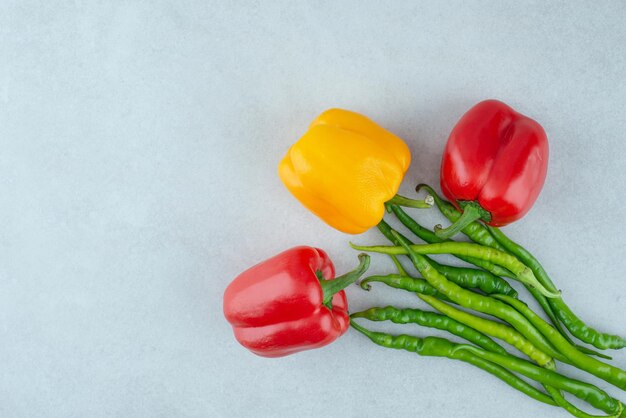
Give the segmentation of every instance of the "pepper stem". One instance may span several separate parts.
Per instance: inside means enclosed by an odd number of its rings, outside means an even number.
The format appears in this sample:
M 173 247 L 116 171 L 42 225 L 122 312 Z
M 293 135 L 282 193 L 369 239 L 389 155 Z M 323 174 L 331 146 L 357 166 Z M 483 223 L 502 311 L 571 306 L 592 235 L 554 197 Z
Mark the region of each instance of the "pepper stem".
M 434 203 L 434 199 L 431 195 L 426 196 L 424 200 L 420 200 L 412 199 L 396 194 L 393 198 L 385 203 L 394 204 L 400 206 L 415 208 L 428 208 L 432 207 Z
M 409 276 L 409 275 L 402 265 L 398 259 L 399 258 L 395 255 L 389 255 L 393 262 L 397 270 L 400 275 Z
M 350 318 L 350 324 L 353 328 L 366 336 L 370 338 L 372 337 L 372 332 L 366 328 L 363 327 L 356 323 L 352 318 L 357 318 L 360 316 L 356 315 L 351 315 Z
M 473 202 L 469 202 L 464 205 L 462 215 L 453 223 L 445 229 L 439 224 L 434 227 L 434 231 L 436 236 L 441 239 L 449 239 L 458 233 L 471 223 L 483 217 L 485 210 L 477 204 Z
M 331 280 L 320 280 L 320 285 L 323 292 L 323 304 L 332 308 L 332 300 L 334 295 L 356 281 L 361 276 L 366 272 L 370 264 L 370 256 L 364 253 L 358 255 L 360 263 L 356 269 L 343 275 Z

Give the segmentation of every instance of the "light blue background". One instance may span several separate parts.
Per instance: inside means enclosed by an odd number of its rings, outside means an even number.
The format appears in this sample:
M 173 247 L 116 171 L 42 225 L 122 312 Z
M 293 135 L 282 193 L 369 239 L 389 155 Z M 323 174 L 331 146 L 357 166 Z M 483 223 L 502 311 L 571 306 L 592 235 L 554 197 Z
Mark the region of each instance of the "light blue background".
M 332 230 L 309 213 L 284 189 L 276 174 L 276 163 L 318 113 L 334 105 L 362 112 L 405 139 L 413 151 L 413 162 L 401 191 L 410 196 L 416 182 L 438 183 L 438 163 L 449 130 L 464 111 L 483 98 L 498 98 L 540 121 L 549 135 L 551 150 L 549 176 L 533 211 L 506 231 L 538 254 L 574 310 L 595 327 L 626 335 L 625 303 L 626 127 L 626 2 L 378 2 L 82 1 L 67 2 L 1 2 L 0 17 L 0 416 L 7 417 L 358 417 L 403 416 L 446 417 L 567 416 L 517 393 L 483 372 L 463 364 L 378 348 L 352 330 L 329 347 L 280 359 L 254 357 L 236 343 L 221 311 L 222 293 L 229 281 L 245 268 L 295 244 L 309 244 L 327 249 L 341 273 L 353 267 L 357 258 L 346 242 L 382 243 L 375 230 L 353 238 Z M 421 306 L 413 296 L 379 286 L 367 294 L 354 286 L 347 291 L 353 310 L 376 305 Z M 413 213 L 427 226 L 442 221 L 433 210 Z M 386 259 L 376 257 L 371 272 L 390 271 Z M 435 332 L 408 326 L 404 330 L 421 336 Z M 626 368 L 626 352 L 617 352 L 614 361 Z M 588 375 L 563 367 L 563 371 L 589 380 Z

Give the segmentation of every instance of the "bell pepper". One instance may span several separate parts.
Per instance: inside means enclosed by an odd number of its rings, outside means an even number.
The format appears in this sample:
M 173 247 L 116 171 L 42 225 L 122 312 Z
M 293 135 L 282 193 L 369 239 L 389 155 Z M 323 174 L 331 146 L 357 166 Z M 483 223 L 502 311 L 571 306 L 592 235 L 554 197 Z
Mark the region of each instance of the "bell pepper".
M 348 306 L 344 288 L 358 279 L 369 268 L 369 255 L 359 254 L 360 264 L 357 269 L 343 276 L 334 278 L 335 270 L 332 262 L 322 249 L 304 246 L 300 246 L 285 251 L 252 267 L 239 275 L 225 289 L 223 309 L 226 318 L 233 328 L 235 336 L 239 343 L 257 355 L 267 357 L 279 357 L 305 350 L 321 347 L 330 343 L 346 332 L 349 326 Z
M 429 199 L 425 201 L 410 199 L 396 195 L 404 175 L 409 167 L 411 158 L 409 148 L 401 139 L 360 114 L 342 109 L 332 109 L 324 112 L 313 121 L 308 130 L 290 149 L 279 165 L 278 170 L 280 178 L 289 191 L 307 208 L 332 227 L 347 233 L 358 234 L 378 224 L 384 214 L 384 203 L 388 201 L 402 205 L 421 208 L 430 207 L 433 202 Z
M 441 238 L 449 238 L 473 221 L 480 219 L 491 226 L 498 227 L 507 225 L 523 217 L 530 209 L 538 197 L 546 178 L 548 159 L 548 141 L 544 130 L 536 121 L 517 112 L 507 105 L 497 100 L 487 100 L 477 104 L 464 114 L 451 132 L 443 154 L 441 169 L 441 190 L 463 214 L 456 222 L 446 229 L 436 228 L 437 235 Z

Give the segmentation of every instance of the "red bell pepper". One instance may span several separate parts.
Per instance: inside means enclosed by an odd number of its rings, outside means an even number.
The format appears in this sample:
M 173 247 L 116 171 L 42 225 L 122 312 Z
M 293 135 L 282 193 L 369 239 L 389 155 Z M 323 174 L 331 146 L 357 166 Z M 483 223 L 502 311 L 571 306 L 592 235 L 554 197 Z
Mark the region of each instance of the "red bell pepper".
M 254 266 L 242 273 L 231 282 L 225 291 L 223 308 L 225 317 L 232 326 L 237 340 L 245 347 L 257 355 L 268 357 L 278 357 L 309 349 L 317 348 L 330 343 L 346 332 L 349 326 L 348 306 L 344 288 L 358 279 L 369 268 L 369 255 L 359 254 L 360 264 L 356 270 L 338 278 L 334 278 L 335 270 L 332 262 L 323 250 L 311 247 L 301 246 L 290 249 Z
M 442 238 L 449 238 L 473 221 L 480 219 L 489 225 L 497 227 L 506 225 L 519 219 L 528 212 L 540 193 L 546 177 L 548 160 L 548 144 L 546 135 L 542 127 L 535 121 L 517 112 L 507 105 L 497 100 L 487 100 L 477 104 L 464 114 L 450 134 L 443 156 L 441 167 L 441 188 L 443 192 L 463 214 L 456 222 L 446 229 L 438 229 L 436 234 Z

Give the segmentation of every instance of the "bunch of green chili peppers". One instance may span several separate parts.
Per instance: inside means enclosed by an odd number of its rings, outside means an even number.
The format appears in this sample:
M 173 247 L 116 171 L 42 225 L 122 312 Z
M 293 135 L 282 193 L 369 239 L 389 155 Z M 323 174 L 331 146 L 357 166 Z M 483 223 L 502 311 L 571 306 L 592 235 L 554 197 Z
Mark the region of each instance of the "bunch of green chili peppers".
M 469 363 L 490 373 L 514 388 L 541 402 L 562 408 L 576 417 L 594 417 L 566 400 L 564 393 L 568 393 L 613 417 L 626 417 L 626 411 L 622 403 L 594 385 L 565 376 L 556 371 L 557 361 L 574 366 L 626 391 L 626 371 L 598 359 L 611 360 L 609 356 L 573 342 L 571 336 L 600 350 L 626 348 L 626 339 L 600 332 L 587 325 L 573 313 L 560 296 L 559 292 L 541 265 L 531 253 L 505 236 L 499 229 L 477 222 L 470 223 L 462 231 L 473 243 L 440 239 L 433 231 L 420 225 L 397 204 L 387 204 L 387 209 L 414 235 L 426 243 L 417 245 L 382 221 L 377 227 L 392 245 L 384 246 L 351 246 L 357 250 L 388 254 L 398 270 L 394 274 L 370 276 L 360 282 L 361 288 L 369 290 L 372 282 L 381 282 L 391 287 L 415 293 L 423 301 L 440 313 L 411 309 L 399 309 L 392 306 L 371 308 L 351 315 L 351 326 L 380 346 L 411 351 L 423 356 L 445 357 Z M 423 338 L 407 335 L 393 335 L 372 331 L 355 321 L 360 318 L 375 321 L 390 321 L 400 324 L 417 324 L 446 331 L 467 341 L 464 345 L 431 335 Z M 530 309 L 507 282 L 506 278 L 520 281 L 537 301 L 551 322 L 545 320 Z M 418 185 L 417 190 L 425 190 L 431 195 L 442 214 L 452 222 L 462 216 L 453 205 L 439 196 L 428 185 Z M 429 258 L 429 254 L 452 254 L 477 268 L 442 265 Z M 529 360 L 512 355 L 493 339 L 498 339 L 521 351 Z M 399 260 L 399 256 L 407 256 L 421 277 L 408 273 Z M 520 376 L 539 382 L 546 391 L 541 390 L 530 384 Z M 495 317 L 498 321 L 474 315 L 471 310 Z

